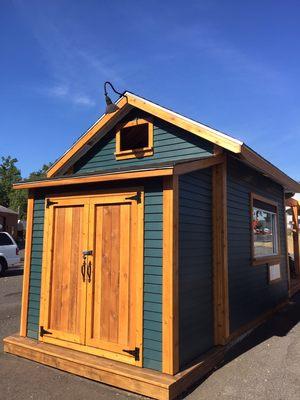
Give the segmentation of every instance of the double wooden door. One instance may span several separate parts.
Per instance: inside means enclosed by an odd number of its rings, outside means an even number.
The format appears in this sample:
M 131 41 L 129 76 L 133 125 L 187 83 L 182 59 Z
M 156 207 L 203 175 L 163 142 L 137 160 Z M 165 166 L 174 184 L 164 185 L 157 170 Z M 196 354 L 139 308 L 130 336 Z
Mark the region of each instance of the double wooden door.
M 142 337 L 143 266 L 143 197 L 141 192 L 116 192 L 93 195 L 87 197 L 79 196 L 50 198 L 46 199 L 46 213 L 45 218 L 42 299 L 40 323 L 40 340 L 115 359 L 136 365 L 141 365 Z

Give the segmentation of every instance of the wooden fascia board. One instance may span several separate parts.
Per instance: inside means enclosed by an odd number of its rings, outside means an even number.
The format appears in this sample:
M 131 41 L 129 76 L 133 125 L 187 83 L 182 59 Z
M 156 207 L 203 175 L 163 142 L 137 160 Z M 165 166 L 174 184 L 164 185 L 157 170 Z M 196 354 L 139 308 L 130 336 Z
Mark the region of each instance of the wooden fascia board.
M 197 160 L 179 164 L 174 167 L 174 175 L 180 175 L 192 172 L 201 169 L 207 168 L 221 163 L 224 162 L 224 155 L 222 154 L 217 154 L 219 155 L 209 157 L 204 159 Z
M 128 103 L 133 106 L 151 114 L 156 117 L 161 119 L 196 135 L 211 142 L 235 153 L 239 153 L 241 150 L 242 142 L 241 142 L 213 129 L 189 119 L 176 113 L 159 106 L 139 97 L 126 92 L 126 96 L 128 97 Z
M 241 158 L 250 164 L 255 168 L 261 170 L 263 173 L 279 183 L 286 189 L 295 192 L 300 192 L 300 184 L 295 181 L 276 167 L 264 159 L 249 148 L 243 144 L 241 151 Z
M 69 177 L 58 179 L 39 181 L 27 182 L 14 184 L 13 187 L 15 189 L 34 189 L 52 187 L 69 185 L 82 184 L 102 182 L 108 182 L 112 181 L 134 179 L 155 177 L 164 176 L 168 176 L 173 175 L 173 167 L 161 169 L 138 171 L 132 171 L 121 173 L 114 173 L 102 175 L 97 175 L 82 177 Z
M 109 124 L 109 127 L 114 124 L 129 111 L 132 107 L 128 107 L 128 102 L 126 97 L 122 97 L 117 103 L 119 110 L 114 113 L 110 114 L 104 114 L 84 135 L 78 140 L 75 143 L 60 159 L 51 166 L 47 172 L 47 176 L 48 178 L 52 177 L 64 168 L 65 170 L 69 166 L 68 162 L 72 160 L 73 162 L 73 157 L 77 153 L 80 155 L 84 153 L 83 149 L 99 130 Z M 121 112 L 125 109 L 126 112 Z M 104 135 L 107 132 L 103 132 Z

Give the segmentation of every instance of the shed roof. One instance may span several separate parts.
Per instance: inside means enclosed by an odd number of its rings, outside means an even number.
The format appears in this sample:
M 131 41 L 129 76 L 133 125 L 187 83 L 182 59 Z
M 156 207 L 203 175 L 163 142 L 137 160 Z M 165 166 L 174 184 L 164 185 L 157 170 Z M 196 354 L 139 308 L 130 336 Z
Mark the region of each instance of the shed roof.
M 282 185 L 286 191 L 295 192 L 300 192 L 300 184 L 294 180 L 250 148 L 245 143 L 226 134 L 218 130 L 214 129 L 152 102 L 134 94 L 126 91 L 124 94 L 117 102 L 119 108 L 114 114 L 104 114 L 50 167 L 47 173 L 47 178 L 52 178 L 63 174 L 99 140 L 107 133 L 123 118 L 134 108 L 139 109 L 191 133 L 219 146 L 236 155 L 242 160 L 251 166 Z
M 11 209 L 5 207 L 1 205 L 0 206 L 0 214 L 14 214 L 18 215 L 18 213 Z

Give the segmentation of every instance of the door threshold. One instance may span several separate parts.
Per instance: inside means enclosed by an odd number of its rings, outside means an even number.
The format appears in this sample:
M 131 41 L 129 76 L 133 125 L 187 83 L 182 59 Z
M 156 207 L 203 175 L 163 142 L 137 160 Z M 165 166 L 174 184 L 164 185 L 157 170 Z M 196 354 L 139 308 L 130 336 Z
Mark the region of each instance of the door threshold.
M 129 391 L 160 400 L 173 400 L 213 369 L 221 360 L 224 354 L 224 349 L 218 347 L 207 353 L 196 364 L 173 376 L 149 369 L 126 364 L 118 361 L 106 359 L 98 356 L 92 355 L 50 344 L 37 341 L 17 335 L 13 335 L 4 339 L 4 351 L 49 366 L 87 378 Z

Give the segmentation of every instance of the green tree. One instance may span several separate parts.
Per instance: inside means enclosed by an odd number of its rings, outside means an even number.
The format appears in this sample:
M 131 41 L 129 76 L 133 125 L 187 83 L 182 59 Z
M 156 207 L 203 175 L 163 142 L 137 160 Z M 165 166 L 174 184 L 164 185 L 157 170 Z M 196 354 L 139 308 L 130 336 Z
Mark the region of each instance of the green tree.
M 46 173 L 48 169 L 49 169 L 52 164 L 53 163 L 47 163 L 49 164 L 44 164 L 41 169 L 38 170 L 31 173 L 30 174 L 28 179 L 31 181 L 38 180 L 42 179 L 46 177 Z
M 17 168 L 16 164 L 18 160 L 9 156 L 7 157 L 1 157 L 0 170 L 0 204 L 6 207 L 10 207 L 10 200 L 12 191 L 12 187 L 13 183 L 21 180 L 21 171 Z
M 20 219 L 26 219 L 28 191 L 26 190 L 13 190 L 11 194 L 10 201 L 10 207 L 15 210 L 19 212 Z M 49 168 L 51 165 L 51 163 L 47 163 L 49 164 L 44 164 L 40 170 L 34 171 L 29 174 L 28 180 L 32 181 L 37 180 L 43 179 L 46 177 L 46 173 Z
M 11 187 L 14 183 L 19 181 L 22 179 L 20 169 L 17 168 L 16 164 L 18 161 L 17 159 L 10 156 L 6 157 L 1 157 L 0 170 L 0 204 L 6 207 L 8 207 L 18 212 L 20 219 L 26 219 L 28 190 L 15 190 Z M 29 174 L 29 180 L 37 180 L 42 179 L 46 177 L 46 172 L 51 165 L 51 163 L 43 165 L 41 169 L 34 171 Z
M 18 212 L 20 220 L 21 219 L 26 219 L 27 209 L 27 203 L 28 191 L 23 189 L 21 190 L 12 190 L 10 194 L 10 200 L 9 207 L 14 210 Z

